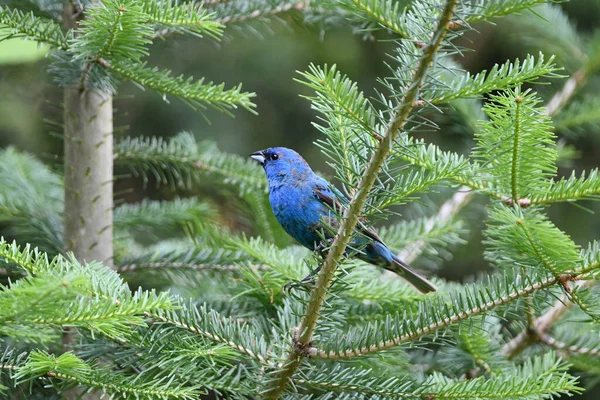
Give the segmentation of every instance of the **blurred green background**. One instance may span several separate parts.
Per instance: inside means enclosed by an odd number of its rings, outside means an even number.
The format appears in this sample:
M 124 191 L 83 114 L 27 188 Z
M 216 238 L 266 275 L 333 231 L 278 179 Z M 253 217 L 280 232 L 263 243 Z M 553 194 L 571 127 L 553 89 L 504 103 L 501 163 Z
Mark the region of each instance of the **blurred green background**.
M 308 101 L 299 96 L 309 91 L 293 79 L 312 62 L 318 64 L 337 64 L 339 69 L 354 79 L 367 94 L 375 94 L 377 77 L 386 76 L 388 55 L 395 46 L 384 34 L 370 39 L 353 33 L 349 27 L 340 26 L 323 28 L 320 24 L 303 24 L 297 15 L 283 15 L 270 21 L 228 26 L 223 42 L 174 36 L 154 44 L 148 64 L 171 69 L 176 74 L 192 75 L 232 86 L 242 81 L 245 90 L 256 92 L 257 115 L 237 109 L 233 118 L 215 111 L 195 112 L 177 99 L 163 99 L 151 91 L 145 92 L 130 84 L 124 84 L 115 100 L 115 135 L 172 136 L 183 130 L 193 132 L 198 139 L 215 141 L 222 150 L 246 156 L 253 151 L 272 146 L 292 147 L 301 153 L 314 168 L 326 174 L 330 171 L 314 142 L 319 133 L 310 124 L 317 120 Z M 48 61 L 42 52 L 32 55 L 38 45 L 17 41 L 0 43 L 0 147 L 13 145 L 60 169 L 62 146 L 60 131 L 62 93 L 46 72 Z M 552 33 L 554 21 L 532 18 L 530 26 L 501 19 L 492 24 L 481 24 L 459 41 L 459 45 L 468 50 L 455 59 L 473 74 L 496 64 L 542 50 L 547 55 L 559 52 L 558 63 L 565 67 L 564 75 L 572 74 L 578 67 L 570 62 L 568 37 L 555 41 L 550 38 L 541 44 L 534 41 L 539 32 Z M 438 273 L 448 279 L 469 280 L 487 265 L 482 259 L 481 230 L 485 214 L 485 199 L 478 198 L 462 212 L 469 228 L 468 245 L 459 246 L 452 255 L 440 255 L 446 259 Z M 582 202 L 580 207 L 567 204 L 553 206 L 549 213 L 556 224 L 570 234 L 577 243 L 584 245 L 590 240 L 600 238 L 600 224 L 592 223 L 591 212 L 600 210 L 593 202 Z M 577 157 L 564 163 L 561 175 L 600 165 L 600 137 L 597 126 L 591 125 L 576 132 L 557 132 L 561 141 L 577 149 Z M 576 0 L 560 5 L 580 34 L 585 38 L 600 28 L 600 2 L 593 0 Z M 474 143 L 468 129 L 444 120 L 440 130 L 422 133 L 427 140 L 439 144 L 442 148 L 467 153 Z M 408 205 L 401 210 L 406 217 L 421 214 L 431 215 L 436 212 L 436 206 L 451 194 L 451 189 L 441 187 L 439 191 L 424 198 L 421 203 Z M 140 182 L 119 180 L 116 192 L 133 185 L 135 190 L 119 196 L 126 201 L 136 201 L 144 197 L 159 197 L 164 194 L 152 184 L 144 188 Z M 600 77 L 592 76 L 584 91 L 596 94 L 600 88 Z M 536 87 L 545 101 L 551 96 L 552 87 Z M 565 79 L 552 80 L 553 87 L 561 87 Z M 429 264 L 416 265 L 422 268 L 435 268 Z

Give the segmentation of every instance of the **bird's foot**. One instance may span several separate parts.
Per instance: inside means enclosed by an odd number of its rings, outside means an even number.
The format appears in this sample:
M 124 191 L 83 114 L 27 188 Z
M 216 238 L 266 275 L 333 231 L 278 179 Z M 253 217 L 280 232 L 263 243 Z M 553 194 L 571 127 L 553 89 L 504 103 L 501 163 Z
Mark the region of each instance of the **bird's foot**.
M 330 248 L 334 240 L 333 238 L 328 238 L 330 239 L 321 240 L 318 245 L 315 246 L 315 252 L 319 253 L 324 258 L 327 254 L 326 250 Z
M 284 294 L 289 294 L 292 288 L 299 287 L 311 287 L 315 286 L 316 282 L 316 275 L 322 270 L 320 265 L 308 275 L 300 281 L 291 281 L 283 286 L 282 290 Z

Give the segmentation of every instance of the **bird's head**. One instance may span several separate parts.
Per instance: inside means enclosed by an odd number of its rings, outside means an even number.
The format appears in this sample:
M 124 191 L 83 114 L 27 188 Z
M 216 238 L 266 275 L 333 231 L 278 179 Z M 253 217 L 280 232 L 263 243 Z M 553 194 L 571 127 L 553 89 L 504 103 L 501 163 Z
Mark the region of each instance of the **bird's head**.
M 313 173 L 313 171 L 303 158 L 295 151 L 283 147 L 274 147 L 252 153 L 250 157 L 258 162 L 263 166 L 269 182 L 282 181 L 287 178 L 291 178 L 297 180 L 303 180 L 309 178 Z

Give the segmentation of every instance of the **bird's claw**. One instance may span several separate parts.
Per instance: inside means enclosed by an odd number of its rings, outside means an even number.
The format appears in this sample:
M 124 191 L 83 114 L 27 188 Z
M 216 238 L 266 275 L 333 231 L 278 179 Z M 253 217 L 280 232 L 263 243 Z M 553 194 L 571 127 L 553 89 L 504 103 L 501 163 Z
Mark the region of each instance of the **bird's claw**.
M 321 268 L 320 266 L 314 270 L 306 277 L 299 281 L 291 281 L 284 285 L 282 289 L 282 292 L 287 295 L 295 287 L 311 287 L 315 286 L 316 282 L 315 276 L 317 275 Z
M 315 246 L 315 252 L 319 253 L 321 256 L 325 256 L 327 254 L 324 254 L 326 249 L 328 249 L 332 244 L 334 239 L 332 238 L 328 238 L 330 239 L 325 239 L 320 241 L 318 245 Z

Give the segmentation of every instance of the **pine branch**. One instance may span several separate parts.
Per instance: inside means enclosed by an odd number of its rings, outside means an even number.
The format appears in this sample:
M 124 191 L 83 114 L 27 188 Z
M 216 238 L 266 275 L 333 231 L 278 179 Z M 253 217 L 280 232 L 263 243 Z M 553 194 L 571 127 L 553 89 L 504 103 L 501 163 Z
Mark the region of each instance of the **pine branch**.
M 86 10 L 86 18 L 79 25 L 78 33 L 72 41 L 70 49 L 74 54 L 74 61 L 81 60 L 92 66 L 91 61 L 99 59 L 105 59 L 112 63 L 122 62 L 137 63 L 144 56 L 149 54 L 147 48 L 151 42 L 149 38 L 152 33 L 152 28 L 146 22 L 140 3 L 134 0 L 104 0 L 101 6 L 92 7 Z M 81 80 L 85 81 L 85 77 Z
M 511 268 L 515 265 L 525 265 L 534 273 L 551 274 L 560 280 L 561 274 L 572 273 L 580 269 L 584 262 L 578 248 L 570 238 L 553 224 L 537 209 L 530 208 L 525 210 L 519 207 L 512 207 L 496 206 L 490 212 L 490 220 L 486 234 L 487 238 L 485 242 L 488 248 L 485 255 L 487 259 L 503 268 Z
M 214 39 L 219 39 L 223 33 L 224 26 L 214 20 L 216 14 L 204 10 L 201 6 L 191 3 L 180 4 L 175 0 L 166 0 L 160 1 L 144 0 L 141 4 L 141 10 L 147 17 L 149 22 L 156 25 L 160 28 L 165 29 L 175 33 L 188 33 L 200 37 L 206 35 Z
M 209 310 L 206 306 L 197 307 L 192 304 L 182 306 L 181 310 L 175 311 L 162 311 L 155 313 L 147 313 L 146 316 L 155 322 L 166 323 L 180 328 L 206 338 L 216 343 L 227 345 L 241 354 L 256 360 L 264 364 L 273 366 L 270 360 L 271 356 L 264 337 L 260 336 L 247 324 L 242 324 L 229 318 L 223 317 L 213 310 Z
M 162 71 L 157 68 L 147 68 L 145 63 L 138 63 L 127 61 L 111 62 L 100 57 L 96 62 L 103 67 L 117 74 L 123 79 L 130 80 L 140 86 L 144 86 L 155 90 L 165 96 L 170 95 L 178 97 L 192 108 L 202 110 L 209 106 L 232 115 L 229 111 L 240 106 L 253 113 L 255 106 L 251 99 L 255 97 L 255 93 L 243 92 L 241 84 L 233 89 L 226 89 L 224 84 L 205 83 L 203 78 L 195 80 L 181 76 L 172 77 L 170 71 Z
M 258 169 L 250 167 L 249 161 L 238 156 L 223 153 L 213 145 L 205 142 L 197 143 L 193 135 L 187 132 L 183 132 L 168 140 L 153 137 L 127 138 L 115 144 L 115 163 L 129 166 L 135 174 L 147 181 L 149 175 L 153 175 L 159 184 L 169 184 L 173 187 L 191 187 L 192 183 L 198 181 L 201 176 L 213 176 L 223 183 L 235 186 L 242 194 L 249 189 L 261 191 L 265 191 L 265 183 L 263 174 Z
M 62 232 L 63 184 L 61 178 L 46 166 L 30 155 L 19 152 L 10 147 L 0 152 L 0 221 L 6 226 L 4 233 L 25 243 L 29 243 L 53 255 L 62 252 L 63 242 Z
M 516 336 L 503 346 L 502 352 L 507 358 L 512 359 L 522 352 L 532 343 L 536 342 L 539 338 L 540 335 L 544 335 L 556 321 L 560 320 L 563 316 L 573 304 L 569 299 L 567 295 L 563 295 L 560 299 L 556 301 L 554 305 L 540 317 L 536 318 L 533 325 L 535 329 L 533 330 L 525 330 Z M 576 284 L 580 285 L 583 283 L 579 282 Z
M 26 246 L 23 250 L 14 243 L 10 244 L 0 241 L 0 258 L 23 268 L 28 276 L 13 283 L 0 293 L 0 302 L 5 313 L 0 312 L 0 319 L 7 325 L 28 327 L 41 326 L 57 327 L 64 326 L 79 327 L 111 337 L 124 337 L 130 332 L 131 327 L 143 324 L 142 312 L 160 309 L 170 309 L 172 305 L 168 293 L 157 294 L 140 290 L 133 294 L 127 285 L 116 272 L 98 263 L 89 263 L 84 266 L 72 258 L 66 259 L 58 255 L 50 261 L 45 254 Z
M 561 283 L 561 279 L 555 277 L 534 279 L 527 276 L 521 275 L 521 279 L 515 282 L 512 278 L 507 277 L 494 281 L 490 276 L 488 284 L 482 287 L 472 286 L 450 294 L 450 305 L 441 303 L 440 299 L 426 300 L 419 304 L 418 312 L 410 312 L 398 313 L 394 316 L 388 316 L 376 326 L 370 325 L 354 332 L 345 332 L 343 337 L 329 339 L 327 345 L 330 349 L 311 347 L 308 354 L 312 357 L 330 359 L 348 359 L 371 354 L 396 347 L 404 343 L 411 342 L 468 319 L 488 312 L 499 306 L 507 304 L 541 290 Z M 356 346 L 349 342 L 353 337 L 360 338 L 360 343 Z M 581 275 L 570 275 L 567 279 L 574 280 Z M 419 314 L 419 318 L 414 317 Z
M 522 62 L 518 59 L 513 62 L 509 61 L 500 66 L 497 63 L 489 72 L 483 71 L 473 76 L 468 73 L 459 78 L 452 76 L 448 83 L 442 88 L 435 87 L 429 95 L 431 99 L 428 103 L 437 104 L 447 102 L 455 99 L 476 96 L 496 90 L 513 88 L 527 82 L 531 82 L 536 80 L 541 77 L 555 77 L 559 76 L 555 72 L 559 70 L 553 63 L 553 57 L 546 61 L 544 60 L 544 56 L 541 52 L 536 60 L 533 56 L 528 55 Z
M 177 246 L 171 249 L 162 242 L 160 245 L 146 249 L 137 254 L 131 254 L 122 259 L 117 260 L 117 270 L 121 273 L 138 273 L 150 270 L 184 270 L 186 269 L 200 271 L 230 271 L 235 272 L 240 270 L 240 263 L 247 261 L 255 261 L 246 254 L 240 251 L 223 249 L 222 247 L 210 248 L 189 248 L 189 246 Z M 260 264 L 255 264 L 251 267 L 261 270 L 267 269 L 268 266 Z
M 198 225 L 208 223 L 215 218 L 216 212 L 212 206 L 195 198 L 177 198 L 170 201 L 153 201 L 145 199 L 139 204 L 123 204 L 115 209 L 113 222 L 115 230 L 130 233 L 143 233 L 147 235 L 153 232 L 162 236 L 174 236 L 182 233 L 187 229 L 188 233 L 194 234 Z
M 16 368 L 15 379 L 19 383 L 44 377 L 50 378 L 55 385 L 57 380 L 66 382 L 65 389 L 75 386 L 82 386 L 101 389 L 110 392 L 115 399 L 124 399 L 134 397 L 138 399 L 184 399 L 184 400 L 197 398 L 201 392 L 195 387 L 186 387 L 172 381 L 156 380 L 146 381 L 142 379 L 128 377 L 105 369 L 95 369 L 70 353 L 64 353 L 57 357 L 44 352 L 36 351 L 30 353 L 27 362 L 23 365 Z
M 547 334 L 540 334 L 540 341 L 556 350 L 570 354 L 586 355 L 594 357 L 600 356 L 600 348 L 594 348 L 572 345 L 558 340 L 551 336 Z
M 225 9 L 219 13 L 224 15 L 216 20 L 219 24 L 227 25 L 236 24 L 247 21 L 281 14 L 291 10 L 295 10 L 299 11 L 309 9 L 310 5 L 310 1 L 306 0 L 298 2 L 296 1 L 291 2 L 287 1 L 275 1 L 272 5 L 270 1 L 264 2 L 259 1 L 255 2 L 248 2 L 248 4 L 242 4 L 246 2 L 233 2 L 230 4 L 240 3 L 242 9 L 236 9 L 233 7 L 227 7 L 228 3 L 219 3 L 225 5 Z
M 33 12 L 25 13 L 17 9 L 10 10 L 6 8 L 0 7 L 0 41 L 16 37 L 22 38 L 48 44 L 58 49 L 66 50 L 69 48 L 68 41 L 69 34 L 64 34 L 61 26 L 53 21 L 49 19 L 42 18 L 34 15 Z
M 554 118 L 554 124 L 555 128 L 558 132 L 571 131 L 584 131 L 589 127 L 595 128 L 600 121 L 600 98 L 593 96 L 584 96 L 581 101 L 574 101 Z
M 345 0 L 341 2 L 332 3 L 333 7 L 338 7 L 347 12 L 357 21 L 364 21 L 379 25 L 381 27 L 395 34 L 404 39 L 411 39 L 406 23 L 406 12 L 410 5 L 410 1 L 395 1 L 387 0 L 383 1 L 373 0 Z M 368 25 L 364 30 L 373 30 L 374 27 Z
M 548 0 L 470 0 L 461 3 L 461 7 L 457 9 L 458 20 L 465 21 L 462 23 L 472 24 L 496 18 L 518 13 L 521 11 L 529 9 L 536 5 L 546 3 Z
M 380 144 L 373 154 L 357 190 L 356 195 L 352 197 L 331 247 L 323 264 L 316 285 L 306 309 L 306 313 L 298 330 L 299 335 L 284 367 L 270 385 L 267 397 L 273 399 L 278 399 L 299 365 L 312 339 L 319 312 L 325 299 L 327 289 L 331 283 L 338 263 L 349 241 L 354 228 L 358 221 L 358 217 L 367 199 L 368 194 L 374 183 L 377 175 L 391 151 L 392 145 L 406 123 L 415 101 L 418 97 L 419 89 L 424 80 L 429 67 L 441 45 L 446 33 L 455 8 L 457 4 L 457 0 L 447 0 L 430 42 L 424 49 L 417 68 L 415 69 L 412 81 L 405 93 L 399 106 L 394 112 Z
M 511 359 L 515 357 L 527 348 L 531 344 L 540 340 L 556 322 L 560 320 L 564 315 L 573 305 L 571 293 L 565 293 L 561 298 L 557 300 L 553 306 L 542 315 L 536 319 L 532 325 L 534 329 L 525 330 L 520 333 L 503 346 L 502 353 L 506 356 Z M 597 275 L 595 271 L 600 265 L 600 250 L 598 242 L 594 242 L 582 253 L 583 262 L 583 266 L 577 270 L 586 278 L 591 271 L 593 277 Z M 594 280 L 576 282 L 575 288 L 580 287 L 589 286 L 593 284 Z
M 337 364 L 333 369 L 323 368 L 317 369 L 294 380 L 295 384 L 329 391 L 346 392 L 350 395 L 363 394 L 370 397 L 392 399 L 402 398 L 415 399 L 453 398 L 460 399 L 474 398 L 483 399 L 532 399 L 555 394 L 581 391 L 576 378 L 568 374 L 566 365 L 557 360 L 554 354 L 550 353 L 540 357 L 534 357 L 520 367 L 508 368 L 497 376 L 490 378 L 480 377 L 470 380 L 450 379 L 440 373 L 434 373 L 422 382 L 416 382 L 407 377 L 383 376 L 377 371 L 361 368 L 344 367 Z
M 484 178 L 497 193 L 510 194 L 510 201 L 517 204 L 522 199 L 530 199 L 536 192 L 536 188 L 543 187 L 556 173 L 555 163 L 557 155 L 554 145 L 555 137 L 551 130 L 550 119 L 542 114 L 541 108 L 537 107 L 540 101 L 528 92 L 521 93 L 519 89 L 499 95 L 491 95 L 493 102 L 485 104 L 484 110 L 491 120 L 481 123 L 481 132 L 476 134 L 477 148 L 473 155 L 483 166 Z
M 584 200 L 589 199 L 595 200 L 599 198 L 600 194 L 600 174 L 598 169 L 593 169 L 586 174 L 584 170 L 578 178 L 575 174 L 574 170 L 569 178 L 563 178 L 557 181 L 552 181 L 545 191 L 538 193 L 531 197 L 531 204 L 547 204 L 555 202 Z

